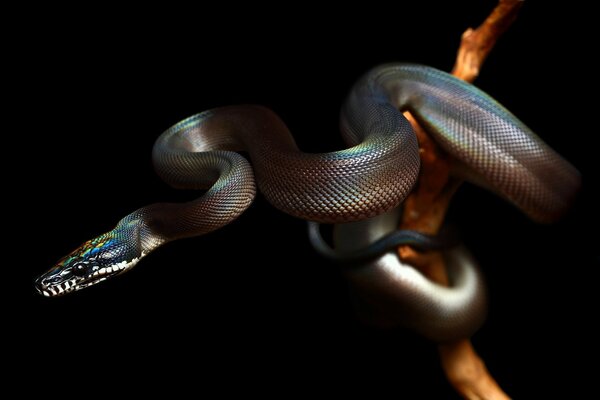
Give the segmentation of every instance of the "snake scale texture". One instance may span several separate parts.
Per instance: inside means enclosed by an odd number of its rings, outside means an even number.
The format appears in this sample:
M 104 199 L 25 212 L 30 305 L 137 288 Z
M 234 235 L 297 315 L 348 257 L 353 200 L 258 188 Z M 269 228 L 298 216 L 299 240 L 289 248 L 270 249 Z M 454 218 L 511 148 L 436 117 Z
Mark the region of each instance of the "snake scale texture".
M 144 207 L 123 218 L 113 230 L 83 244 L 35 282 L 38 292 L 50 298 L 89 286 L 130 269 L 144 256 L 165 242 L 208 233 L 233 221 L 251 205 L 258 187 L 271 204 L 288 214 L 311 221 L 339 224 L 335 236 L 336 247 L 349 250 L 358 245 L 365 246 L 395 228 L 399 207 L 416 182 L 420 167 L 419 148 L 413 129 L 400 111 L 409 110 L 437 143 L 454 159 L 457 175 L 494 192 L 512 203 L 535 221 L 551 222 L 559 218 L 568 208 L 580 184 L 578 172 L 513 115 L 485 93 L 471 85 L 430 67 L 408 64 L 390 64 L 374 68 L 355 84 L 341 112 L 341 131 L 349 148 L 331 153 L 311 154 L 300 151 L 286 126 L 271 110 L 258 106 L 234 106 L 215 109 L 192 116 L 164 132 L 154 145 L 153 158 L 157 172 L 165 181 L 177 188 L 209 189 L 201 197 L 189 203 L 175 204 L 160 203 Z M 485 294 L 480 274 L 466 250 L 459 248 L 447 252 L 452 285 L 449 289 L 433 284 L 390 252 L 347 274 L 378 307 L 389 308 L 401 321 L 429 338 L 442 341 L 470 335 L 480 324 L 485 313 Z M 238 151 L 248 152 L 251 163 L 240 155 Z

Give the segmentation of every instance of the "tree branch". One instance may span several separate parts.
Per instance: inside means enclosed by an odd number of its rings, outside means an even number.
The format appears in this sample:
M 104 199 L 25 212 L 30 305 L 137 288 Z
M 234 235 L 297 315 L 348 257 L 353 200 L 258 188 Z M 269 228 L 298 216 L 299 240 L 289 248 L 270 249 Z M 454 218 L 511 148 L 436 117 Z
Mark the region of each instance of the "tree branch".
M 498 38 L 509 28 L 516 18 L 519 11 L 523 4 L 524 0 L 499 0 L 498 5 L 480 26 L 476 29 L 469 28 L 463 33 L 455 64 L 453 69 L 452 74 L 459 78 L 469 82 L 473 82 L 479 74 L 480 69 L 485 60 L 495 44 Z
M 416 187 L 405 202 L 400 228 L 418 230 L 431 235 L 438 232 L 443 222 L 450 200 L 461 182 L 450 175 L 451 160 L 426 133 L 408 112 L 404 113 L 415 129 L 420 146 L 421 162 L 420 178 Z M 442 366 L 449 381 L 464 398 L 471 400 L 502 400 L 509 399 L 490 374 L 483 361 L 475 352 L 470 340 L 465 339 L 452 343 L 440 345 L 439 350 Z M 481 66 L 501 34 L 507 30 L 516 17 L 524 0 L 499 0 L 498 4 L 485 21 L 476 29 L 467 29 L 463 34 L 455 65 L 452 74 L 470 83 L 478 76 Z M 400 258 L 418 268 L 430 279 L 436 282 L 447 285 L 448 279 L 443 259 L 439 253 L 419 253 L 408 246 L 402 246 L 397 250 Z

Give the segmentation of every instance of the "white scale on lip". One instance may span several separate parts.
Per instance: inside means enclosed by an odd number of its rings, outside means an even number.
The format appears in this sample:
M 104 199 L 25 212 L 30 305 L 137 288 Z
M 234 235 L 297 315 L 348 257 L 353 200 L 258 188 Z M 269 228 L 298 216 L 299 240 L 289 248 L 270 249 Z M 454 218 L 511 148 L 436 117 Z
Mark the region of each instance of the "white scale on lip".
M 141 257 L 139 258 L 135 258 L 130 261 L 131 262 L 123 261 L 112 266 L 106 267 L 104 267 L 94 272 L 90 277 L 94 277 L 105 274 L 115 272 L 122 270 L 124 270 L 137 263 Z
M 96 283 L 106 280 L 109 277 L 103 277 L 95 281 L 84 284 L 78 286 L 75 281 L 67 281 L 43 291 L 43 295 L 47 297 L 54 296 L 75 290 L 76 288 L 81 289 Z M 142 253 L 141 257 L 132 259 L 130 262 L 124 261 L 108 267 L 104 267 L 93 273 L 90 277 L 94 277 L 105 274 L 124 270 L 136 264 L 146 253 Z

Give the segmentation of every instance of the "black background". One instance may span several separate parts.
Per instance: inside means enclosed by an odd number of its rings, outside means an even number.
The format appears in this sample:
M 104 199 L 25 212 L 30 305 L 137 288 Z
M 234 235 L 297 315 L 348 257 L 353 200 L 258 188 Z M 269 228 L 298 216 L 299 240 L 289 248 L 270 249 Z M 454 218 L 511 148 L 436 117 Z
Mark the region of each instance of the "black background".
M 467 1 L 441 7 L 429 2 L 398 4 L 388 10 L 364 4 L 326 11 L 310 5 L 210 9 L 40 10 L 30 26 L 36 37 L 19 49 L 27 87 L 22 107 L 28 114 L 19 124 L 20 144 L 35 176 L 19 175 L 19 202 L 28 208 L 17 243 L 25 248 L 27 277 L 23 289 L 29 295 L 31 307 L 22 326 L 27 334 L 20 359 L 44 391 L 60 372 L 70 384 L 90 385 L 95 391 L 112 381 L 132 381 L 135 388 L 162 388 L 199 394 L 292 395 L 367 393 L 376 399 L 386 393 L 402 398 L 458 398 L 446 383 L 434 345 L 403 329 L 380 330 L 361 324 L 356 317 L 341 272 L 315 255 L 305 237 L 305 223 L 273 209 L 261 195 L 243 216 L 225 228 L 206 236 L 168 244 L 146 258 L 136 269 L 119 278 L 62 298 L 48 299 L 35 295 L 32 280 L 78 244 L 112 228 L 121 217 L 144 205 L 159 201 L 184 201 L 198 194 L 173 191 L 154 175 L 150 154 L 155 137 L 175 122 L 202 110 L 229 104 L 258 103 L 272 108 L 287 122 L 301 149 L 310 153 L 342 148 L 337 125 L 340 105 L 353 82 L 370 67 L 389 60 L 417 62 L 448 70 L 452 67 L 460 36 L 466 27 L 479 24 L 495 3 L 491 1 Z M 598 217 L 588 188 L 595 183 L 593 144 L 586 144 L 597 128 L 584 118 L 594 113 L 581 96 L 595 84 L 586 78 L 594 69 L 586 55 L 590 48 L 584 14 L 551 4 L 530 3 L 490 56 L 476 84 L 494 96 L 582 171 L 585 186 L 571 215 L 554 226 L 538 226 L 508 204 L 480 189 L 465 184 L 454 200 L 448 217 L 460 226 L 465 242 L 479 260 L 490 286 L 490 319 L 472 341 L 503 388 L 516 399 L 581 389 L 587 378 L 579 357 L 591 357 L 598 347 L 590 324 L 594 319 L 593 275 L 599 266 L 595 240 Z M 32 235 L 36 237 L 34 251 L 27 245 Z

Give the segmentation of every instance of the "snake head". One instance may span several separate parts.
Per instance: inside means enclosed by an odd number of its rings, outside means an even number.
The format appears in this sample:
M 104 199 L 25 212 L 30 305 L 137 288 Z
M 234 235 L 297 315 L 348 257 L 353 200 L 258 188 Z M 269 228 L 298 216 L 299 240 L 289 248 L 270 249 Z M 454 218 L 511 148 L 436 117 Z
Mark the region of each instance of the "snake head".
M 136 250 L 140 247 L 132 243 L 131 235 L 120 234 L 112 231 L 86 242 L 67 256 L 63 258 L 51 269 L 36 280 L 36 288 L 39 293 L 47 297 L 53 297 L 63 295 L 96 284 L 131 268 L 138 262 L 142 255 Z

